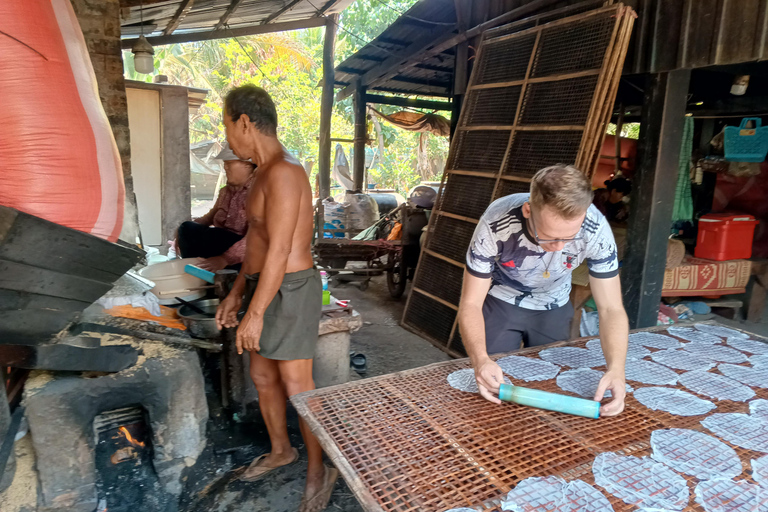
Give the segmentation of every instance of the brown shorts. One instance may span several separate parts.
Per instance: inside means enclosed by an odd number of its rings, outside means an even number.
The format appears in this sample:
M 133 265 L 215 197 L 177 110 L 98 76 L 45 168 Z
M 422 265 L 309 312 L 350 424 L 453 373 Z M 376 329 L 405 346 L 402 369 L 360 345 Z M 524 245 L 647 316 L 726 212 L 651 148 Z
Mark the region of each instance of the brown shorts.
M 282 284 L 275 297 L 266 309 L 264 316 L 264 324 L 260 340 L 259 354 L 267 359 L 281 360 L 313 359 L 318 336 L 319 324 L 322 312 L 322 283 L 319 272 L 315 269 L 309 269 L 285 275 Z M 246 275 L 246 287 L 242 312 L 247 311 L 259 280 L 259 274 Z

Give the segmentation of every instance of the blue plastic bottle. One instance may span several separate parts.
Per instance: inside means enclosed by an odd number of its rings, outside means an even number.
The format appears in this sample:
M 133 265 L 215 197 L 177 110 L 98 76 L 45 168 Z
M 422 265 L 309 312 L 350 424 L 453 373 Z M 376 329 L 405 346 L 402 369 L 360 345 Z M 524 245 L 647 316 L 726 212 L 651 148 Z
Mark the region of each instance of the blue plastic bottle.
M 600 403 L 596 401 L 552 393 L 536 389 L 528 388 L 506 384 L 500 384 L 499 397 L 501 400 L 529 406 L 541 409 L 591 418 L 599 418 L 600 414 Z

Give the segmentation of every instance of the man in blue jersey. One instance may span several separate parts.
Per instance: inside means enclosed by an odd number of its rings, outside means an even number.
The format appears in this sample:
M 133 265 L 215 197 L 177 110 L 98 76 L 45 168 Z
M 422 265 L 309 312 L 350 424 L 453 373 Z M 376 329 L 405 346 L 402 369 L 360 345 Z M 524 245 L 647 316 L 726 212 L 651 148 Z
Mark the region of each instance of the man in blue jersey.
M 614 399 L 600 408 L 603 416 L 616 415 L 623 411 L 625 392 L 625 363 L 628 341 L 628 319 L 622 303 L 616 245 L 608 222 L 592 203 L 592 190 L 589 180 L 583 173 L 571 166 L 557 165 L 539 170 L 532 179 L 530 193 L 515 194 L 501 198 L 491 204 L 479 221 L 468 251 L 459 316 L 462 339 L 472 362 L 481 395 L 493 402 L 500 402 L 495 396 L 503 379 L 502 369 L 490 359 L 489 354 L 513 351 L 525 346 L 538 346 L 567 339 L 574 310 L 569 300 L 572 271 L 585 260 L 589 268 L 591 289 L 599 312 L 601 343 L 607 364 L 607 370 L 596 391 L 595 400 L 601 400 L 605 391 L 610 389 Z

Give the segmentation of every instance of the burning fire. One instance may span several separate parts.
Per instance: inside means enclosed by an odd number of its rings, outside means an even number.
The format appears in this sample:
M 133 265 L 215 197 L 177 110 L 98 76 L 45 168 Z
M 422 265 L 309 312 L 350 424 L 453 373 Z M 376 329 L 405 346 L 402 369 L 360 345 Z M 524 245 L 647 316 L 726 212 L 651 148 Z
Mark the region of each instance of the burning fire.
M 118 430 L 118 435 L 123 437 L 131 444 L 135 446 L 141 447 L 145 447 L 145 443 L 137 441 L 131 434 L 126 427 L 122 426 Z

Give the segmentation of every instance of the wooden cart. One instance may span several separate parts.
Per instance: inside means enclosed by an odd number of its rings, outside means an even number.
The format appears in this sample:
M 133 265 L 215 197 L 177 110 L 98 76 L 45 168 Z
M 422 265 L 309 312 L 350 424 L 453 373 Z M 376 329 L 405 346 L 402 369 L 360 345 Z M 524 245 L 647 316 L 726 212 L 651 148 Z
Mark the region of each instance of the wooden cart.
M 419 241 L 422 231 L 428 220 L 427 210 L 411 207 L 404 204 L 391 212 L 388 216 L 402 225 L 402 235 L 400 240 L 356 240 L 345 238 L 316 238 L 314 250 L 319 265 L 327 269 L 338 281 L 359 281 L 361 289 L 365 290 L 372 276 L 386 271 L 389 293 L 394 298 L 399 298 L 403 295 L 408 279 L 412 279 L 418 261 L 420 249 Z M 368 269 L 345 269 L 349 261 L 361 261 L 367 263 Z

